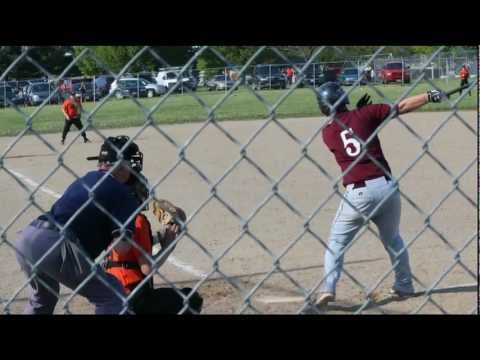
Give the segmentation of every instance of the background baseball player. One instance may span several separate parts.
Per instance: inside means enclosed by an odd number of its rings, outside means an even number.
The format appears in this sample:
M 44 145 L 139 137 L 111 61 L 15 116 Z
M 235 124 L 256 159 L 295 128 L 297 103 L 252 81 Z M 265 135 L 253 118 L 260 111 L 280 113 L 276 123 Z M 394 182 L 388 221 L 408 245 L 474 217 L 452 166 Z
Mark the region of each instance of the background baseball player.
M 126 293 L 129 294 L 139 286 L 142 286 L 134 295 L 130 302 L 132 311 L 137 315 L 152 314 L 178 314 L 184 306 L 184 299 L 179 292 L 188 298 L 188 309 L 182 313 L 187 314 L 200 313 L 204 299 L 196 292 L 192 293 L 192 288 L 182 288 L 177 291 L 173 288 L 165 287 L 154 289 L 152 276 L 148 282 L 141 283 L 145 277 L 162 266 L 175 247 L 175 245 L 170 246 L 180 232 L 179 220 L 185 223 L 186 217 L 184 211 L 165 200 L 155 201 L 153 203 L 153 213 L 159 221 L 156 237 L 161 246 L 161 251 L 152 257 L 152 250 L 154 239 L 150 222 L 143 213 L 136 214 L 135 223 L 135 230 L 133 238 L 139 248 L 132 246 L 127 253 L 120 253 L 114 249 L 107 259 L 105 265 L 106 271 L 116 277 L 122 284 Z M 133 192 L 138 201 L 138 206 L 142 206 L 149 197 L 148 180 L 139 173 L 136 180 L 132 186 Z M 149 206 L 145 205 L 141 210 L 148 210 Z
M 136 144 L 132 142 L 127 146 L 128 136 L 109 137 L 100 149 L 98 170 L 92 171 L 74 181 L 54 204 L 49 212 L 40 216 L 18 234 L 16 243 L 17 259 L 27 278 L 35 275 L 30 282 L 32 291 L 25 309 L 26 314 L 52 314 L 58 300 L 60 283 L 71 289 L 77 289 L 79 295 L 86 297 L 94 305 L 96 314 L 118 314 L 123 308 L 123 299 L 126 295 L 120 282 L 113 276 L 107 273 L 99 266 L 91 267 L 91 263 L 114 241 L 118 241 L 115 246 L 116 251 L 123 253 L 129 250 L 135 223 L 130 220 L 137 210 L 138 204 L 128 184 L 133 172 L 141 172 L 143 164 L 143 155 Z M 119 160 L 118 153 L 122 150 L 123 160 Z M 96 274 L 85 282 L 93 270 Z M 119 223 L 125 226 L 124 231 L 120 229 Z M 89 202 L 90 197 L 97 203 Z M 35 270 L 31 264 L 37 264 Z
M 81 99 L 83 95 L 79 94 L 73 94 L 72 92 L 62 105 L 62 113 L 64 114 L 65 120 L 64 128 L 62 134 L 61 144 L 63 145 L 65 141 L 67 135 L 72 125 L 75 125 L 78 130 L 82 130 L 83 126 L 81 121 L 82 103 Z M 90 141 L 87 137 L 84 130 L 80 133 L 84 140 L 84 144 Z
M 366 141 L 390 114 L 403 114 L 414 110 L 430 102 L 440 102 L 446 97 L 444 93 L 434 90 L 402 100 L 398 105 L 392 108 L 389 104 L 372 104 L 368 95 L 364 95 L 357 104 L 357 109 L 349 111 L 346 106 L 349 102 L 343 90 L 337 82 L 327 82 L 316 90 L 317 98 L 321 112 L 326 116 L 334 115 L 322 132 L 324 143 L 333 154 L 343 174 L 343 184 L 346 190 L 331 227 L 328 248 L 325 253 L 324 266 L 324 280 L 320 295 L 317 299 L 317 305 L 321 306 L 335 300 L 336 288 L 343 266 L 344 250 L 365 223 L 362 216 L 370 216 L 378 228 L 381 241 L 387 251 L 395 273 L 395 282 L 391 290 L 392 294 L 401 297 L 411 296 L 414 292 L 408 253 L 399 231 L 401 207 L 397 181 L 391 175 L 391 170 L 385 158 L 377 135 L 364 147 L 359 140 Z M 379 166 L 363 153 L 365 149 L 381 165 Z M 358 157 L 362 157 L 348 172 L 347 169 Z
M 463 85 L 468 85 L 469 83 L 470 72 L 466 64 L 463 64 L 459 72 L 459 75 L 461 80 L 460 87 L 465 86 Z M 469 89 L 469 96 L 471 96 L 471 92 Z M 460 95 L 462 92 L 462 90 L 460 90 Z

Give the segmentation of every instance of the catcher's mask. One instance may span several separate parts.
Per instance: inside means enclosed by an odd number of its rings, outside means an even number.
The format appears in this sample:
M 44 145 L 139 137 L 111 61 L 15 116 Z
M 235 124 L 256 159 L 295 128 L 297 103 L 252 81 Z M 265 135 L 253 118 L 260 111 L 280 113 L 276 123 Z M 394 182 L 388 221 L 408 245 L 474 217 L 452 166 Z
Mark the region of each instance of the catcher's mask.
M 123 159 L 129 162 L 131 167 L 136 173 L 140 173 L 143 168 L 143 154 L 136 143 L 132 142 L 124 149 L 122 149 L 129 139 L 129 137 L 124 135 L 113 137 L 108 137 L 102 145 L 98 156 L 87 157 L 87 160 L 97 160 L 101 163 L 105 163 L 109 165 L 112 165 L 119 160 L 119 153 L 122 153 Z
M 329 116 L 334 105 L 345 93 L 339 84 L 335 82 L 326 82 L 316 89 L 316 95 L 319 106 L 321 111 L 324 115 Z M 346 108 L 346 104 L 350 104 L 347 95 L 343 99 L 336 107 L 337 112 Z
M 135 175 L 131 177 L 134 178 L 133 184 L 131 186 L 133 193 L 135 197 L 138 201 L 138 205 L 141 205 L 149 196 L 149 190 L 148 181 L 144 175 L 140 174 L 135 174 Z M 144 210 L 148 210 L 149 208 L 148 203 L 141 209 Z

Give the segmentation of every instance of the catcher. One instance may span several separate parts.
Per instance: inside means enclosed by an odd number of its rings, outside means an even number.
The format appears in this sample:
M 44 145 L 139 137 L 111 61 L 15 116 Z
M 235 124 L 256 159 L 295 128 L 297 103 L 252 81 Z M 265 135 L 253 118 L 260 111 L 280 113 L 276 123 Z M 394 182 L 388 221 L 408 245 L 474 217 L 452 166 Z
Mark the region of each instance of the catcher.
M 152 253 L 154 239 L 152 235 L 151 224 L 145 215 L 140 212 L 135 219 L 134 241 L 157 262 L 153 266 L 142 251 L 133 246 L 126 254 L 120 254 L 113 249 L 104 265 L 106 271 L 117 278 L 123 286 L 126 293 L 130 294 L 148 274 L 162 266 L 176 245 L 168 247 L 176 238 L 180 230 L 179 219 L 182 223 L 187 220 L 184 211 L 165 200 L 153 201 L 153 213 L 158 220 L 160 225 L 155 240 L 160 244 L 161 250 L 153 256 Z M 196 292 L 192 293 L 192 288 L 185 288 L 177 290 L 173 288 L 153 288 L 153 276 L 149 281 L 143 284 L 131 300 L 131 310 L 136 314 L 177 314 L 184 308 L 186 299 L 184 297 L 188 298 L 188 308 L 183 314 L 195 314 L 200 313 L 203 302 L 202 297 Z M 149 196 L 147 179 L 140 174 L 136 174 L 138 178 L 131 187 L 140 207 Z M 148 210 L 148 203 L 142 210 Z

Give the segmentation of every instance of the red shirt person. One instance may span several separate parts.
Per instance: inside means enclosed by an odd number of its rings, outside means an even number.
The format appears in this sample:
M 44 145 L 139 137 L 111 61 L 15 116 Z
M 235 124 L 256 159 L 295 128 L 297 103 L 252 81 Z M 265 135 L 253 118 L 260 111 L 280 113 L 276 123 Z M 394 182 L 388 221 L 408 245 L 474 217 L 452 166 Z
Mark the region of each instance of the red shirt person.
M 73 120 L 80 117 L 81 116 L 81 112 L 82 106 L 81 101 L 79 97 L 72 96 L 70 95 L 63 103 L 62 108 L 63 114 L 64 112 L 65 119 L 72 120 Z
M 68 98 L 63 102 L 61 109 L 65 119 L 65 123 L 64 128 L 62 134 L 61 144 L 63 145 L 65 141 L 67 135 L 72 125 L 75 125 L 78 130 L 82 131 L 81 133 L 85 143 L 90 142 L 86 135 L 82 130 L 83 126 L 81 120 L 81 113 L 83 109 L 81 102 L 81 94 L 70 94 Z
M 468 81 L 470 74 L 468 67 L 464 64 L 461 68 L 459 74 L 461 81 L 460 86 L 468 85 L 469 83 Z M 471 96 L 471 91 L 469 91 L 469 95 Z M 461 90 L 460 93 L 461 94 L 463 90 Z
M 287 79 L 289 84 L 292 84 L 293 74 L 294 76 L 294 69 L 292 67 L 288 67 L 286 72 L 287 76 Z

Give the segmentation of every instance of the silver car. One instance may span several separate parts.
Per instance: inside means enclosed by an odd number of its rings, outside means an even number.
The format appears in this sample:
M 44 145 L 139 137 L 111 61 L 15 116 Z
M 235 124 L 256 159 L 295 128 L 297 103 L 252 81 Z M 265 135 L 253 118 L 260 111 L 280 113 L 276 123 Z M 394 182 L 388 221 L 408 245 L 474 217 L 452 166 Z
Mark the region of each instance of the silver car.
M 119 80 L 121 84 L 129 84 L 138 83 L 138 86 L 142 93 L 145 88 L 146 97 L 151 98 L 155 96 L 159 96 L 164 94 L 168 90 L 164 86 L 154 83 L 142 78 L 130 77 L 132 78 L 122 78 Z M 110 87 L 110 92 L 115 92 L 118 86 L 118 81 L 113 81 Z
M 206 87 L 207 87 L 209 91 L 216 90 L 227 90 L 231 88 L 232 88 L 235 83 L 236 82 L 225 77 L 225 75 L 216 75 L 211 79 L 206 82 Z
M 147 98 L 151 98 L 155 96 L 160 96 L 166 93 L 167 89 L 162 85 L 152 82 L 142 78 L 139 79 L 142 85 L 144 85 L 147 90 Z

